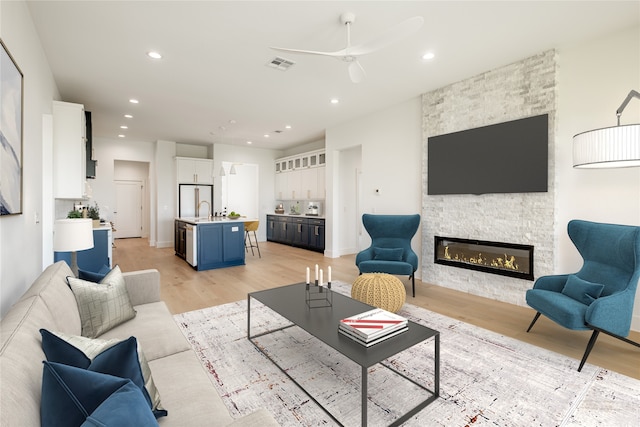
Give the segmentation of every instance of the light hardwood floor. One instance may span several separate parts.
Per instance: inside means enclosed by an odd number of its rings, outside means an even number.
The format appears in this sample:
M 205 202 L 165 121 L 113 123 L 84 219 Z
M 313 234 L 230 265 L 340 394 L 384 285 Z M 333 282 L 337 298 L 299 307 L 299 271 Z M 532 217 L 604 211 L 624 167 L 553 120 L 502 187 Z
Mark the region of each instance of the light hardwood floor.
M 351 283 L 357 278 L 358 271 L 354 264 L 355 254 L 333 259 L 325 258 L 322 254 L 269 242 L 260 242 L 261 258 L 248 252 L 244 266 L 197 272 L 174 253 L 172 248 L 157 249 L 149 246 L 147 239 L 116 239 L 113 252 L 114 264 L 118 264 L 123 271 L 156 268 L 161 274 L 161 293 L 170 310 L 174 314 L 245 299 L 250 292 L 304 281 L 306 267 L 318 265 L 325 270 L 331 264 L 333 279 Z M 571 331 L 557 325 L 543 316 L 538 321 L 530 333 L 525 332 L 535 313 L 532 309 L 504 303 L 433 285 L 416 280 L 416 298 L 410 296 L 410 281 L 403 277 L 407 289 L 407 302 L 441 314 L 575 358 L 581 358 L 590 335 L 589 331 Z M 605 335 L 601 334 L 587 362 L 636 378 L 640 380 L 640 349 Z M 640 333 L 632 332 L 629 339 L 640 342 Z

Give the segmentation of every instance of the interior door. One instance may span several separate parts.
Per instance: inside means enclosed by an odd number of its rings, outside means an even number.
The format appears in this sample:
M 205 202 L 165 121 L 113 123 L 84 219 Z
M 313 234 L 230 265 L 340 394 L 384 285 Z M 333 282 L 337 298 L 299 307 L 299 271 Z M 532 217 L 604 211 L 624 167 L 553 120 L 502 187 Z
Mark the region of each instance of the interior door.
M 114 238 L 119 238 L 142 237 L 142 209 L 143 211 L 142 199 L 143 185 L 141 181 L 115 181 L 116 195 L 116 208 L 114 212 Z

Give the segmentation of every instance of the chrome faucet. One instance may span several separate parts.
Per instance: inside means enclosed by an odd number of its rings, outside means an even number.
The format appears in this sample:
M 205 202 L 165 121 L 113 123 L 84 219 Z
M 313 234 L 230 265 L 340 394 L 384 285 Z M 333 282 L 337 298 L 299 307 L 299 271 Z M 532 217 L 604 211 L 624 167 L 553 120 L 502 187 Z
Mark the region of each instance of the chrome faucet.
M 206 203 L 208 207 L 207 218 L 208 220 L 212 220 L 211 210 L 211 206 L 209 202 L 206 200 L 202 200 L 204 201 L 199 202 L 197 209 L 197 213 L 199 217 L 200 213 L 201 204 Z

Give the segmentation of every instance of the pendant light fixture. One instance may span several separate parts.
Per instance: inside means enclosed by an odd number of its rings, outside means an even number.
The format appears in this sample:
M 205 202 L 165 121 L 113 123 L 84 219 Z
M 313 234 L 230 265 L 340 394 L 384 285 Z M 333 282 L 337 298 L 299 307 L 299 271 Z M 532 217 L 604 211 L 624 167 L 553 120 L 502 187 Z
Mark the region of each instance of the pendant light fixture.
M 624 109 L 633 97 L 640 98 L 640 93 L 632 89 L 616 112 L 618 126 L 592 130 L 578 134 L 573 137 L 573 168 L 616 168 L 640 166 L 640 124 L 620 125 L 620 117 Z
M 221 143 L 224 144 L 224 134 L 226 130 L 227 129 L 223 126 L 219 126 L 220 136 Z M 226 172 L 224 168 L 224 162 L 221 162 L 221 166 L 219 175 L 222 176 L 220 177 L 226 176 Z

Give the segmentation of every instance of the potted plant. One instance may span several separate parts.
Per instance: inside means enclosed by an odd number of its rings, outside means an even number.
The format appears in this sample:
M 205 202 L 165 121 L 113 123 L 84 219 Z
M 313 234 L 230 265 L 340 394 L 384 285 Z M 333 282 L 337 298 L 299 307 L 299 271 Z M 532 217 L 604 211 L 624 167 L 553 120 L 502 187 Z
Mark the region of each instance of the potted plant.
M 75 209 L 68 212 L 67 218 L 72 219 L 83 218 L 83 215 L 81 211 Z
M 94 205 L 89 205 L 87 208 L 87 216 L 93 220 L 93 227 L 96 228 L 100 226 L 100 217 L 99 208 L 97 203 L 94 203 Z

